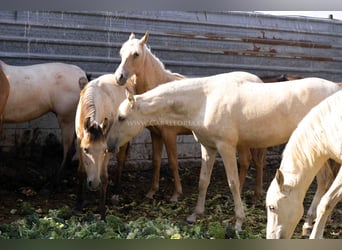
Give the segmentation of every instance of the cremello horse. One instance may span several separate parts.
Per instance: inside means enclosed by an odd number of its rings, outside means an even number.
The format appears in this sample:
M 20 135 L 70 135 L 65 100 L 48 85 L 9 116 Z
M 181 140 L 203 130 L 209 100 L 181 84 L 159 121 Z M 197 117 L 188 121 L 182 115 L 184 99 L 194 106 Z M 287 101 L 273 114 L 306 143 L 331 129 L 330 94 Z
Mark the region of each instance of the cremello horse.
M 132 33 L 129 38 L 122 46 L 120 52 L 121 62 L 115 73 L 116 79 L 119 84 L 125 84 L 128 79 L 133 78 L 136 94 L 141 94 L 169 81 L 184 79 L 185 77 L 179 74 L 166 70 L 163 64 L 151 51 L 147 46 L 149 34 L 147 31 L 141 39 L 136 39 L 134 34 Z M 174 180 L 174 190 L 170 201 L 177 201 L 182 192 L 182 187 L 178 170 L 177 147 L 177 135 L 185 135 L 192 134 L 192 131 L 182 126 L 166 126 L 156 125 L 154 126 L 149 126 L 152 142 L 152 156 L 153 170 L 152 185 L 146 196 L 152 199 L 159 188 L 159 180 L 160 168 L 163 145 L 164 144 L 167 152 L 169 164 Z M 263 169 L 265 160 L 266 149 L 252 149 L 250 153 L 249 148 L 238 148 L 240 163 L 240 174 L 241 190 L 252 158 L 257 168 L 257 179 L 255 191 L 255 200 L 262 192 L 262 183 Z M 280 77 L 265 77 L 265 82 L 278 81 L 286 81 L 294 78 L 283 75 Z M 250 81 L 260 82 L 259 78 L 255 76 L 250 76 Z
M 325 162 L 330 158 L 341 164 L 342 160 L 341 150 L 342 146 L 342 131 L 341 127 L 342 119 L 342 113 L 341 109 L 342 101 L 342 92 L 339 91 L 319 104 L 310 111 L 300 123 L 291 136 L 287 144 L 283 153 L 283 159 L 274 179 L 271 183 L 266 195 L 267 217 L 267 238 L 271 239 L 276 238 L 290 238 L 303 213 L 303 201 L 310 184 Z M 325 224 L 329 215 L 337 203 L 342 197 L 342 171 L 341 167 L 336 178 L 329 189 L 322 198 L 317 208 L 317 217 L 310 238 L 322 238 Z
M 4 112 L 4 122 L 11 123 L 15 123 L 26 122 L 37 118 L 51 111 L 55 113 L 61 129 L 63 144 L 63 160 L 59 172 L 60 172 L 72 157 L 72 148 L 75 136 L 74 126 L 76 109 L 81 88 L 88 82 L 84 71 L 75 65 L 60 63 L 48 63 L 25 66 L 16 66 L 8 65 L 1 61 L 0 64 L 10 83 L 10 92 Z
M 79 154 L 79 168 L 78 172 L 79 178 L 79 185 L 77 205 L 78 209 L 82 209 L 84 198 L 84 183 L 91 190 L 95 190 L 100 189 L 100 200 L 99 211 L 103 220 L 105 217 L 105 205 L 108 182 L 108 165 L 110 148 L 107 143 L 108 135 L 116 115 L 119 104 L 126 98 L 125 91 L 125 87 L 118 85 L 113 74 L 105 74 L 93 80 L 86 85 L 81 92 L 79 103 L 77 107 L 75 127 L 77 138 L 77 147 Z M 119 194 L 121 172 L 125 163 L 128 147 L 128 143 L 121 147 L 117 157 L 117 164 L 116 173 L 114 179 L 114 194 L 117 195 Z
M 340 90 L 339 86 L 332 82 L 317 78 L 309 78 L 281 83 L 265 84 L 250 82 L 256 76 L 243 72 L 234 72 L 209 77 L 180 80 L 162 85 L 141 95 L 131 96 L 120 105 L 118 113 L 118 121 L 113 124 L 113 138 L 117 148 L 126 143 L 142 131 L 145 126 L 161 124 L 181 124 L 193 131 L 195 138 L 201 143 L 202 157 L 201 171 L 199 181 L 199 194 L 197 204 L 193 213 L 186 219 L 191 222 L 195 222 L 197 214 L 204 213 L 205 198 L 217 151 L 221 154 L 224 164 L 230 189 L 234 199 L 236 220 L 235 229 L 240 230 L 245 217 L 240 195 L 240 189 L 236 159 L 236 147 L 261 148 L 282 144 L 287 141 L 299 122 L 310 109 L 328 96 Z
M 2 68 L 2 66 L 0 63 L 0 134 L 1 136 L 3 125 L 3 115 L 7 101 L 9 94 L 10 88 L 8 80 Z

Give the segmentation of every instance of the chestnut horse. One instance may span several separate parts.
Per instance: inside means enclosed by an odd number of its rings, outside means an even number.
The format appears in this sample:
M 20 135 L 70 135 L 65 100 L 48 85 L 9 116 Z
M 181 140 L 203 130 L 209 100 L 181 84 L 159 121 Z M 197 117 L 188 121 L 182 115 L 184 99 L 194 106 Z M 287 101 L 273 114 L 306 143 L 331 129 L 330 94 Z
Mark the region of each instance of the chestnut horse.
M 75 127 L 77 138 L 77 147 L 79 154 L 79 168 L 78 172 L 79 180 L 79 184 L 77 204 L 77 208 L 80 209 L 83 207 L 84 195 L 84 186 L 85 182 L 88 189 L 94 191 L 100 188 L 100 200 L 99 209 L 102 219 L 105 219 L 105 205 L 108 182 L 108 166 L 110 147 L 107 143 L 112 125 L 119 105 L 126 97 L 125 92 L 125 87 L 118 85 L 113 74 L 105 74 L 89 82 L 81 91 L 79 103 L 77 107 Z M 118 200 L 118 192 L 119 194 L 121 172 L 125 163 L 129 144 L 127 143 L 121 147 L 119 153 L 116 155 L 117 159 L 117 165 L 116 172 L 114 176 L 114 198 Z
M 10 90 L 10 86 L 7 78 L 2 68 L 2 66 L 0 63 L 0 134 L 1 136 L 3 125 L 3 115 L 7 101 L 9 94 Z
M 49 112 L 55 113 L 61 130 L 63 146 L 63 159 L 60 168 L 58 172 L 60 173 L 67 163 L 71 161 L 72 155 L 72 151 L 75 135 L 75 115 L 81 89 L 87 82 L 86 74 L 82 69 L 77 66 L 63 63 L 48 63 L 25 66 L 12 66 L 0 61 L 0 65 L 7 77 L 10 85 L 10 92 L 4 112 L 3 117 L 5 123 L 17 123 L 26 122 L 37 118 Z
M 199 181 L 199 193 L 196 207 L 191 215 L 186 219 L 190 222 L 195 222 L 197 215 L 204 213 L 205 198 L 217 152 L 221 155 L 225 167 L 228 183 L 234 199 L 236 223 L 234 228 L 240 231 L 245 217 L 244 209 L 242 205 L 236 158 L 236 147 L 253 148 L 263 148 L 278 145 L 286 142 L 299 122 L 309 110 L 325 98 L 341 89 L 337 84 L 320 78 L 310 78 L 270 84 L 262 84 L 254 82 L 256 76 L 243 72 L 232 72 L 213 76 L 179 80 L 161 85 L 141 95 L 130 96 L 120 104 L 117 121 L 113 125 L 113 133 L 112 138 L 117 148 L 125 144 L 142 131 L 144 127 L 152 125 L 168 125 L 171 121 L 175 124 L 182 124 L 193 132 L 196 139 L 201 143 L 202 157 L 201 171 Z
M 292 134 L 284 150 L 281 164 L 267 192 L 266 200 L 267 214 L 267 233 L 266 237 L 270 239 L 286 238 L 291 238 L 296 226 L 300 220 L 303 214 L 303 201 L 306 193 L 310 185 L 314 178 L 328 159 L 332 159 L 340 164 L 342 163 L 342 157 L 341 153 L 342 143 L 342 131 L 340 127 L 342 122 L 342 113 L 340 108 L 342 104 L 342 92 L 340 91 L 321 102 L 308 113 L 299 124 Z M 322 238 L 326 220 L 338 201 L 342 199 L 342 171 L 340 167 L 337 176 L 328 190 L 321 199 L 317 208 L 317 218 L 310 236 L 311 239 L 318 238 Z

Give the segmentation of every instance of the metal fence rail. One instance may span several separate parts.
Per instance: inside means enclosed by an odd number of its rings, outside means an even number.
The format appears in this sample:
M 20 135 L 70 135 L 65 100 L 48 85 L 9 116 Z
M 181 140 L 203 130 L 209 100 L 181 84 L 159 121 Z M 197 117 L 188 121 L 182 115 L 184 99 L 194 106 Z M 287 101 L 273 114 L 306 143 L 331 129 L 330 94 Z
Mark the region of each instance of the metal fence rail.
M 335 81 L 342 81 L 341 73 L 342 65 L 342 22 L 337 20 L 300 17 L 281 17 L 255 13 L 233 12 L 191 12 L 169 11 L 69 12 L 51 11 L 2 11 L 0 13 L 0 59 L 9 64 L 24 65 L 46 62 L 59 61 L 78 65 L 95 77 L 105 73 L 113 72 L 120 62 L 119 50 L 123 42 L 127 40 L 131 32 L 135 32 L 138 36 L 142 36 L 146 31 L 150 31 L 149 45 L 153 51 L 170 70 L 189 76 L 203 76 L 232 71 L 243 70 L 259 75 L 292 74 L 304 76 L 316 76 Z M 7 124 L 0 145 L 14 145 L 26 130 L 36 128 L 43 129 L 42 140 L 47 133 L 58 131 L 58 124 L 50 113 L 47 117 L 19 125 Z M 180 158 L 189 156 L 198 148 L 192 149 L 190 154 L 186 152 L 188 147 L 193 147 L 194 142 L 190 139 L 180 139 L 182 150 Z M 136 139 L 137 142 L 149 142 L 145 133 L 142 139 Z M 138 153 L 131 153 L 132 157 L 138 157 Z

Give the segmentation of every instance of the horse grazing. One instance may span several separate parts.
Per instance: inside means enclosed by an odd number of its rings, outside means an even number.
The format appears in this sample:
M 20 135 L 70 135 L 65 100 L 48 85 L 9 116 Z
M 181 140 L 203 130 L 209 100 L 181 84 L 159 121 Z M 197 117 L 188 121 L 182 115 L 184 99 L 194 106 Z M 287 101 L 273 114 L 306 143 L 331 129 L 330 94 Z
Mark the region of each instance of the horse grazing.
M 120 52 L 121 62 L 115 73 L 116 78 L 119 84 L 125 84 L 127 79 L 132 77 L 135 84 L 135 90 L 136 94 L 141 94 L 162 84 L 175 80 L 185 79 L 185 76 L 166 70 L 163 64 L 151 51 L 147 46 L 149 35 L 147 31 L 142 38 L 138 39 L 132 33 L 127 41 L 122 46 Z M 151 199 L 159 189 L 160 169 L 163 144 L 165 145 L 169 164 L 174 180 L 174 189 L 173 194 L 170 200 L 175 202 L 182 193 L 182 187 L 178 170 L 177 143 L 177 135 L 191 135 L 192 131 L 182 126 L 166 126 L 156 125 L 147 127 L 150 130 L 152 143 L 152 158 L 153 170 L 152 185 L 146 196 Z M 240 180 L 244 181 L 251 161 L 249 149 L 242 148 L 237 150 L 239 151 L 241 169 Z M 264 167 L 264 161 L 262 157 L 265 157 L 266 150 L 261 151 L 256 149 L 251 151 L 253 160 L 257 166 Z M 257 195 L 261 193 L 262 185 L 262 169 L 258 172 L 258 178 L 261 173 L 261 182 L 257 181 L 256 191 Z M 278 81 L 288 80 L 288 76 L 282 75 L 278 77 L 267 78 L 266 80 L 276 79 Z M 259 77 L 253 76 L 250 81 L 260 82 Z M 258 171 L 261 168 L 257 167 Z
M 141 95 L 130 96 L 120 104 L 117 121 L 113 125 L 113 138 L 116 148 L 126 143 L 141 132 L 143 128 L 149 125 L 181 124 L 193 131 L 194 136 L 201 144 L 202 161 L 199 182 L 199 195 L 194 212 L 186 219 L 190 222 L 195 222 L 197 214 L 204 213 L 205 198 L 217 152 L 222 156 L 226 172 L 228 183 L 234 199 L 236 220 L 235 229 L 240 230 L 245 217 L 240 195 L 240 189 L 236 157 L 236 147 L 255 148 L 263 148 L 281 144 L 287 141 L 297 124 L 311 108 L 328 96 L 340 90 L 339 86 L 332 82 L 317 78 L 313 78 L 268 84 L 262 84 L 249 81 L 255 79 L 254 75 L 244 72 L 233 72 L 208 77 L 187 79 L 177 81 L 161 85 Z
M 125 87 L 121 86 L 117 84 L 113 74 L 105 74 L 89 82 L 81 91 L 79 103 L 77 107 L 75 127 L 77 138 L 77 150 L 79 154 L 79 169 L 78 171 L 79 183 L 77 205 L 78 210 L 83 207 L 85 182 L 89 190 L 95 190 L 100 189 L 100 202 L 99 209 L 102 219 L 105 219 L 105 205 L 108 182 L 108 165 L 110 148 L 107 142 L 108 136 L 119 105 L 126 97 L 125 92 Z M 116 156 L 118 165 L 114 179 L 114 192 L 116 196 L 119 193 L 121 172 L 125 163 L 129 144 L 127 143 L 121 147 L 119 152 Z
M 7 101 L 9 95 L 10 87 L 8 80 L 2 68 L 1 63 L 0 66 L 0 135 L 1 135 L 3 127 L 3 115 Z
M 73 144 L 75 135 L 74 127 L 76 109 L 81 89 L 87 82 L 86 74 L 82 69 L 77 66 L 63 63 L 48 63 L 25 66 L 12 66 L 0 61 L 1 66 L 8 79 L 10 86 L 10 92 L 4 112 L 4 122 L 15 123 L 26 122 L 37 118 L 51 111 L 56 114 L 61 131 L 63 144 L 63 158 L 59 172 L 61 172 L 65 165 L 71 161 Z
M 303 201 L 306 193 L 311 183 L 324 164 L 329 158 L 341 164 L 342 160 L 341 150 L 342 146 L 342 130 L 339 128 L 342 121 L 342 114 L 340 107 L 342 104 L 342 92 L 340 91 L 327 98 L 311 110 L 302 120 L 291 136 L 284 150 L 281 165 L 269 187 L 266 198 L 267 214 L 267 238 L 290 238 L 303 213 Z M 337 203 L 342 197 L 342 171 L 341 167 L 336 177 L 329 189 L 321 199 L 317 208 L 317 217 L 310 238 L 322 238 L 325 225 L 327 218 Z

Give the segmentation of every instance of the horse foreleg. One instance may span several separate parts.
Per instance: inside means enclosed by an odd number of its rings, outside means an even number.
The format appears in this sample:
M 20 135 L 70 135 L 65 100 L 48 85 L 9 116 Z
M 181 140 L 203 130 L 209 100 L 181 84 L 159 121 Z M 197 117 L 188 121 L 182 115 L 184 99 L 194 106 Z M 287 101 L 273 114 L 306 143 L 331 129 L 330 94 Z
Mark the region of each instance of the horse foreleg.
M 342 169 L 340 169 L 336 177 L 328 191 L 325 194 L 322 198 L 317 208 L 317 217 L 312 232 L 310 236 L 310 239 L 319 239 L 323 238 L 323 233 L 326 222 L 333 209 L 334 209 L 336 205 L 342 198 Z
M 208 186 L 210 182 L 211 175 L 217 152 L 216 150 L 209 148 L 206 147 L 201 144 L 201 151 L 202 157 L 200 174 L 199 183 L 199 192 L 196 206 L 193 213 L 187 217 L 187 221 L 193 223 L 196 221 L 196 218 L 198 214 L 202 214 L 204 212 L 206 195 Z M 234 158 L 235 160 L 235 155 Z
M 308 210 L 305 221 L 302 227 L 302 235 L 305 236 L 309 236 L 313 227 L 314 221 L 316 217 L 316 210 L 319 203 L 322 197 L 326 192 L 330 186 L 334 179 L 334 176 L 331 170 L 330 166 L 328 162 L 326 162 L 322 168 L 320 170 L 316 176 L 317 187 L 316 190 L 314 197 Z
M 86 178 L 87 176 L 85 170 L 81 161 L 80 160 L 78 171 L 78 183 L 77 196 L 76 209 L 78 210 L 82 210 L 85 199 L 85 188 Z
M 247 176 L 247 173 L 250 166 L 251 159 L 252 159 L 250 148 L 238 147 L 238 151 L 240 167 L 239 175 L 240 189 L 240 193 L 242 193 L 243 188 L 246 176 Z
M 227 179 L 228 181 L 229 187 L 232 193 L 234 201 L 236 221 L 235 226 L 235 230 L 240 231 L 245 218 L 245 215 L 241 199 L 240 192 L 240 188 L 237 164 L 235 159 L 236 151 L 235 147 L 223 142 L 217 144 L 218 151 L 221 156 L 223 160 L 226 172 Z
M 170 134 L 170 129 L 165 129 L 167 130 L 162 132 L 163 139 L 166 149 L 168 157 L 169 166 L 171 170 L 173 178 L 174 178 L 174 189 L 173 194 L 170 200 L 172 202 L 176 202 L 178 201 L 178 197 L 182 194 L 182 187 L 179 175 L 178 168 L 177 147 L 177 136 L 176 134 L 172 132 Z
M 122 171 L 124 167 L 127 157 L 129 149 L 129 143 L 128 143 L 120 147 L 119 151 L 116 156 L 117 162 L 117 168 L 116 168 L 113 180 L 114 186 L 114 190 L 113 195 L 111 199 L 114 204 L 117 204 L 119 200 L 119 195 L 121 192 L 121 179 Z
M 253 199 L 253 203 L 254 203 L 260 198 L 263 193 L 263 172 L 265 165 L 265 160 L 266 156 L 267 148 L 253 148 L 255 149 L 251 149 L 252 157 L 253 161 L 255 165 L 256 171 L 256 182 L 255 191 Z
M 159 187 L 160 169 L 161 163 L 161 159 L 163 146 L 163 142 L 161 137 L 151 131 L 152 147 L 152 161 L 153 169 L 152 184 L 150 189 L 146 195 L 147 198 L 152 199 L 153 199 L 154 194 L 158 191 Z
M 106 201 L 106 197 L 108 184 L 108 173 L 101 178 L 102 179 L 101 182 L 100 195 L 99 212 L 102 220 L 105 220 L 106 214 L 106 209 L 105 205 Z

